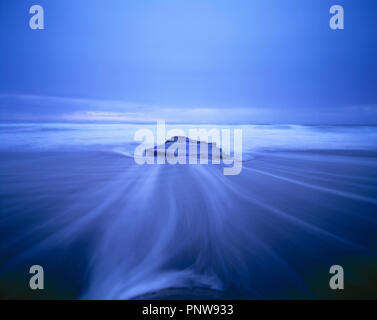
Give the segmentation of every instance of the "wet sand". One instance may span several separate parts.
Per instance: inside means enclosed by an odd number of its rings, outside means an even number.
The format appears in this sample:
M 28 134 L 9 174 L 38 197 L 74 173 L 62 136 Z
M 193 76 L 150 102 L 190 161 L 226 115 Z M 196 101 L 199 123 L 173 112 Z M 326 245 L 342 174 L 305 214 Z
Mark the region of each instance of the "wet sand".
M 243 163 L 243 172 L 237 176 L 224 176 L 221 165 L 136 165 L 133 159 L 116 153 L 95 151 L 29 152 L 0 152 L 0 297 L 5 298 L 72 298 L 91 299 L 174 298 L 196 297 L 201 298 L 277 299 L 318 298 L 377 298 L 377 153 L 369 151 L 316 151 L 255 152 L 252 159 Z M 45 269 L 45 289 L 42 293 L 28 290 L 29 266 L 40 263 Z M 329 289 L 329 267 L 336 263 L 345 268 L 347 290 L 336 292 Z

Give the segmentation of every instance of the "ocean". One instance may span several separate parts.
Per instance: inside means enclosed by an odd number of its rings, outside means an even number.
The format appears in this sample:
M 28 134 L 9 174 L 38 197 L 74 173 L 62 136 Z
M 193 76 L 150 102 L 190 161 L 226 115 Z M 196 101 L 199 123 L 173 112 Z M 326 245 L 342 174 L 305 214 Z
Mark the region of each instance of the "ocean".
M 255 299 L 377 298 L 377 127 L 357 126 L 243 125 L 199 125 L 200 128 L 238 128 L 243 130 L 243 169 L 238 176 L 223 176 L 222 165 L 137 165 L 132 157 L 135 149 L 134 133 L 141 128 L 156 129 L 154 124 L 4 123 L 0 125 L 0 298 L 102 299 L 136 299 L 193 298 Z M 36 264 L 44 267 L 45 290 L 38 292 L 28 289 L 29 267 Z M 329 270 L 332 265 L 341 265 L 344 269 L 346 290 L 340 293 L 329 288 Z M 167 128 L 181 128 L 185 130 L 199 126 L 171 124 Z

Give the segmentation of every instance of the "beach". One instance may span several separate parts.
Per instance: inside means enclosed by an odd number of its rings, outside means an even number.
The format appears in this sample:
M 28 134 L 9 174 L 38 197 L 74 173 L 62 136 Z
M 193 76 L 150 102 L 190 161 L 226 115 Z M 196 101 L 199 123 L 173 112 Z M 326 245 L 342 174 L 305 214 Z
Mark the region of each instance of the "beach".
M 134 145 L 128 135 L 126 141 L 115 141 L 111 134 L 106 142 L 88 138 L 88 127 L 79 132 L 50 124 L 51 131 L 15 125 L 1 128 L 0 133 L 6 140 L 0 151 L 0 298 L 116 299 L 204 298 L 255 299 L 377 298 L 377 152 L 370 137 L 376 134 L 376 128 L 310 128 L 311 146 L 291 137 L 303 128 L 261 128 L 271 133 L 251 142 L 250 133 L 244 134 L 250 146 L 245 148 L 242 172 L 235 176 L 223 176 L 222 165 L 137 165 L 131 155 Z M 42 293 L 28 290 L 29 267 L 36 264 L 44 266 L 46 288 Z M 329 287 L 329 270 L 332 265 L 344 266 L 347 291 L 332 291 Z M 348 130 L 360 133 L 360 140 L 351 141 L 343 135 Z M 274 130 L 286 130 L 287 134 L 278 141 L 271 138 Z M 335 131 L 330 144 L 323 143 L 320 136 L 330 136 Z

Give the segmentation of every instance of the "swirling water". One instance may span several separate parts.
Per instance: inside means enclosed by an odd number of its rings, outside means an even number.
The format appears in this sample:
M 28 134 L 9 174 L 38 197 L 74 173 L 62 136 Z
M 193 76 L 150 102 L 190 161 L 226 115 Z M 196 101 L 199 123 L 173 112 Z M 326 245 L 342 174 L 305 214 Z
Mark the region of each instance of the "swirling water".
M 180 297 L 188 294 L 205 298 L 210 296 L 230 298 L 309 298 L 338 297 L 328 287 L 330 265 L 339 264 L 345 268 L 350 297 L 376 297 L 377 237 L 377 127 L 293 126 L 253 125 L 231 126 L 243 129 L 244 162 L 241 174 L 237 176 L 224 176 L 220 165 L 136 165 L 131 156 L 136 145 L 132 136 L 138 128 L 154 126 L 129 124 L 1 124 L 0 129 L 0 296 L 5 297 L 35 297 L 27 288 L 29 265 L 40 264 L 45 268 L 46 287 L 43 298 L 128 299 L 156 294 L 152 297 Z M 187 125 L 170 125 L 186 129 L 192 127 Z M 174 287 L 176 291 L 163 292 Z

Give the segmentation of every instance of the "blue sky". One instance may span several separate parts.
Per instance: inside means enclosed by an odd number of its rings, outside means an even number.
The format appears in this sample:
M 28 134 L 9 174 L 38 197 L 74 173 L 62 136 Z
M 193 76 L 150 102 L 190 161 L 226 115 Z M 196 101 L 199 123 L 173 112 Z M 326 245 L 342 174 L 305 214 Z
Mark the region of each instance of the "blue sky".
M 262 123 L 377 124 L 377 2 L 373 0 L 285 0 L 136 0 L 53 0 L 23 1 L 1 0 L 0 6 L 0 121 L 152 121 L 156 119 L 179 122 Z M 340 32 L 329 29 L 329 8 L 335 4 L 343 5 L 345 12 L 345 29 Z M 30 30 L 29 25 L 29 7 L 35 4 L 43 5 L 45 13 L 45 30 Z

